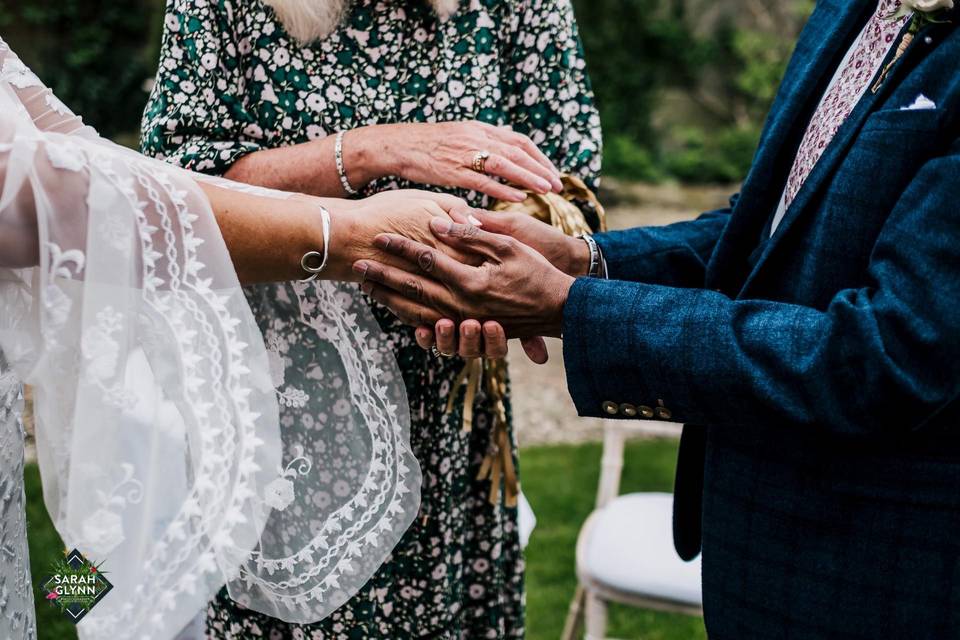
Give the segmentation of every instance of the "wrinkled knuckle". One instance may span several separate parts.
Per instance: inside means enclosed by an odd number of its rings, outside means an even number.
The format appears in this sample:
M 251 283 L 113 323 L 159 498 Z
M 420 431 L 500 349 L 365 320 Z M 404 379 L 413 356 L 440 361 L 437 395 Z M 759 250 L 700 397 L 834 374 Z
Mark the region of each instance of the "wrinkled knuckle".
M 431 250 L 422 250 L 417 257 L 417 264 L 421 270 L 427 273 L 433 272 L 436 264 L 436 254 Z
M 499 240 L 495 246 L 495 250 L 498 255 L 503 256 L 510 255 L 516 251 L 518 243 L 515 239 L 507 237 Z
M 417 280 L 412 278 L 405 281 L 403 285 L 403 289 L 406 296 L 417 301 L 421 301 L 423 298 L 423 288 L 421 283 Z
M 463 238 L 467 240 L 471 241 L 475 240 L 479 238 L 481 232 L 480 228 L 473 225 L 460 225 L 462 232 Z
M 477 277 L 468 279 L 459 284 L 461 291 L 471 297 L 476 296 L 482 293 L 482 275 Z

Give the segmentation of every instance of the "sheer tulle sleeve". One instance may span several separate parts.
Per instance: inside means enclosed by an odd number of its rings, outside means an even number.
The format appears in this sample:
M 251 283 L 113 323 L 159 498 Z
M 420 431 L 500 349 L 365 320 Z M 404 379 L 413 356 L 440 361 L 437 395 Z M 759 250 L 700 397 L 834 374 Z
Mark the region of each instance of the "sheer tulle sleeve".
M 0 347 L 14 374 L 34 388 L 37 446 L 47 508 L 64 542 L 104 565 L 115 588 L 77 626 L 82 638 L 173 638 L 224 583 L 242 604 L 287 620 L 306 622 L 322 619 L 366 582 L 387 556 L 417 512 L 420 474 L 410 453 L 402 381 L 375 324 L 353 290 L 331 284 L 281 285 L 321 342 L 309 367 L 314 393 L 278 397 L 277 383 L 305 378 L 303 363 L 287 363 L 275 348 L 269 352 L 239 283 L 210 207 L 191 174 L 112 145 L 86 127 L 50 94 L 0 41 Z M 283 442 L 277 402 L 322 403 L 334 425 L 329 442 Z M 329 504 L 310 504 L 302 487 L 337 483 L 341 490 Z M 320 454 L 333 449 L 361 472 L 344 479 Z M 350 382 L 345 388 L 323 389 L 324 373 L 336 369 Z

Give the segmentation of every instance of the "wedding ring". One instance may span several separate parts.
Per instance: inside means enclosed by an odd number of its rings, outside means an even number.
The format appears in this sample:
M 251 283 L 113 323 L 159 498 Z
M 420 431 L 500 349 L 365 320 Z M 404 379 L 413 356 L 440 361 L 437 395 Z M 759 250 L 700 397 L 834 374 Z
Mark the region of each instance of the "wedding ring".
M 431 346 L 431 352 L 434 357 L 439 358 L 452 358 L 454 354 L 446 354 L 442 352 L 438 349 L 436 345 Z
M 490 157 L 490 153 L 485 150 L 480 150 L 474 156 L 472 166 L 473 171 L 480 173 L 485 173 L 485 162 Z

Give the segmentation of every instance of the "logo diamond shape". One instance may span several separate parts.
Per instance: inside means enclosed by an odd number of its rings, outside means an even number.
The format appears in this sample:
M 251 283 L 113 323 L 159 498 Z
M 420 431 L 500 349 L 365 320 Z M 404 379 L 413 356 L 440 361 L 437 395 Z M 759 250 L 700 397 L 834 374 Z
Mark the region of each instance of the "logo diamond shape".
M 61 610 L 65 617 L 75 624 L 85 617 L 90 610 L 112 590 L 113 586 L 97 566 L 92 563 L 74 548 L 62 559 L 53 564 L 50 575 L 42 581 L 41 586 L 46 600 Z

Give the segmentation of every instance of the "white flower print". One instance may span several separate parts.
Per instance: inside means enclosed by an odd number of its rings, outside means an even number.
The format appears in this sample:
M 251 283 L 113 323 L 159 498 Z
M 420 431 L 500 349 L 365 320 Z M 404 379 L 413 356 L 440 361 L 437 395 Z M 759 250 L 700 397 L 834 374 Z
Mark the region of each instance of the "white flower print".
M 294 483 L 290 480 L 284 477 L 280 477 L 269 484 L 265 489 L 264 501 L 270 507 L 277 510 L 283 511 L 294 501 L 295 497 Z

